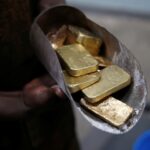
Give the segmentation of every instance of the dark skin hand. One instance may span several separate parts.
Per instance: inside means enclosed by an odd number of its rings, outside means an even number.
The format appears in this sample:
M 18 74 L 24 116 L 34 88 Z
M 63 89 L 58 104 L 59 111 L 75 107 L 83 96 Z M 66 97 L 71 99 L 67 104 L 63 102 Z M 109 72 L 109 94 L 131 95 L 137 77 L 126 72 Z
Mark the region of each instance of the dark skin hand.
M 63 93 L 53 80 L 48 74 L 47 74 L 40 77 L 36 78 L 29 82 L 30 83 L 25 84 L 22 91 L 6 92 L 1 92 L 0 90 L 0 117 L 3 118 L 14 118 L 22 116 L 24 113 L 31 109 L 45 105 L 46 103 L 54 97 L 56 96 L 62 99 L 65 97 Z M 43 10 L 51 6 L 58 4 L 64 4 L 64 0 L 40 0 L 39 3 L 39 10 Z

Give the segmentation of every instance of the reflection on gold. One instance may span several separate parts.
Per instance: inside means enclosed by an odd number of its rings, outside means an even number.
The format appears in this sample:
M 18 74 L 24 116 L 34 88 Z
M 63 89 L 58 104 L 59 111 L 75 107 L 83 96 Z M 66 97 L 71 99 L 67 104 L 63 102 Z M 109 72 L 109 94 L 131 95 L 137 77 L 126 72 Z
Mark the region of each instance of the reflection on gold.
M 85 98 L 88 102 L 93 103 L 97 102 L 119 90 L 125 87 L 130 84 L 131 80 L 131 79 L 130 75 L 118 66 L 114 65 L 112 65 L 105 68 L 106 69 L 101 70 L 101 80 L 100 80 L 94 84 L 89 87 L 86 88 L 81 91 L 85 94 Z
M 82 45 L 78 44 L 71 44 L 73 45 L 68 45 L 58 48 L 57 51 L 58 54 L 61 58 L 63 60 L 68 72 L 73 76 L 78 76 L 93 72 L 95 72 L 98 68 L 98 63 L 95 59 Z
M 68 26 L 64 25 L 60 27 L 56 33 L 51 35 L 51 32 L 49 32 L 47 36 L 51 44 L 52 48 L 56 50 L 58 48 L 62 46 L 63 46 L 64 43 L 67 37 L 67 27 Z
M 96 114 L 99 117 L 103 119 L 113 125 L 117 127 L 119 127 L 125 123 L 132 113 L 133 112 L 133 108 L 132 108 L 124 103 L 112 97 L 110 97 L 101 102 L 97 104 L 93 104 L 95 105 L 86 102 L 86 100 L 82 99 L 81 100 L 81 105 L 82 105 L 92 112 Z
M 68 39 L 70 42 L 76 42 L 82 44 L 91 54 L 95 56 L 96 55 L 98 55 L 100 49 L 101 43 L 102 45 L 102 40 L 99 38 L 93 35 L 93 34 L 86 30 L 82 28 L 77 27 L 69 25 L 69 29 L 72 33 Z M 70 43 L 72 44 L 74 43 Z
M 71 93 L 74 93 L 91 85 L 99 80 L 100 80 L 100 73 L 98 72 L 96 72 L 84 75 L 77 77 L 70 76 L 66 71 L 63 71 L 64 75 L 65 81 Z

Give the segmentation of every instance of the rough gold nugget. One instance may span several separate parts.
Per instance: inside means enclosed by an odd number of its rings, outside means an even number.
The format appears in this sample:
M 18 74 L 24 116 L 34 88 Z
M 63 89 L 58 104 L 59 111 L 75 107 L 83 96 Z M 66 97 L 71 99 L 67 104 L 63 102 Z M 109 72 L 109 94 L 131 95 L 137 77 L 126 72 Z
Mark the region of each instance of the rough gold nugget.
M 126 72 L 118 66 L 114 65 L 111 65 L 101 71 L 101 80 L 100 80 L 94 84 L 89 87 L 86 88 L 81 91 L 85 94 L 85 98 L 88 102 L 93 103 L 97 102 L 119 90 L 125 87 L 130 84 L 131 80 L 131 76 Z
M 65 81 L 71 93 L 74 93 L 80 90 L 85 88 L 86 87 L 87 87 L 96 82 L 100 79 L 100 73 L 98 72 L 96 72 L 85 75 L 77 77 L 70 76 L 66 71 L 63 71 L 64 75 Z
M 112 97 L 110 97 L 105 100 L 97 104 L 92 105 L 92 104 L 87 103 L 84 99 L 81 99 L 81 104 L 89 110 L 91 111 L 101 118 L 105 120 L 111 124 L 117 127 L 119 127 L 125 123 L 130 116 L 132 114 L 133 110 L 131 107 L 120 101 Z
M 62 47 L 57 49 L 57 52 L 64 62 L 64 63 L 66 66 L 67 71 L 73 76 L 78 76 L 93 72 L 97 71 L 98 67 L 98 63 L 95 59 L 82 45 L 78 44 L 74 44 L 65 46 Z
M 71 39 L 75 39 L 76 36 L 76 42 L 80 43 L 81 44 L 93 55 L 98 55 L 100 49 L 101 43 L 102 45 L 102 40 L 99 38 L 93 35 L 93 34 L 82 28 L 69 25 L 69 27 L 68 27 L 71 32 L 73 33 L 71 38 L 70 36 L 69 38 Z M 71 40 L 69 41 L 74 41 L 72 40 Z M 71 34 L 69 35 L 71 36 Z

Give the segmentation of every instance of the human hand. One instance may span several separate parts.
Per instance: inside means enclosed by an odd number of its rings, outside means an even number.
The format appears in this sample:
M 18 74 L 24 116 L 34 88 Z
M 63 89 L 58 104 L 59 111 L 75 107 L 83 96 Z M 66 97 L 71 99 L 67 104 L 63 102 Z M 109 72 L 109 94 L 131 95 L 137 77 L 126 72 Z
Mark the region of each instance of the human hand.
M 55 98 L 60 99 L 65 99 L 65 96 L 61 90 L 55 83 L 49 75 L 44 75 L 44 76 L 37 78 L 34 79 L 28 83 L 24 86 L 23 90 L 19 91 L 15 91 L 11 92 L 12 91 L 6 92 L 0 91 L 0 117 L 3 118 L 7 119 L 8 118 L 17 118 L 23 115 L 28 111 L 30 110 L 38 107 L 39 108 L 45 105 L 50 101 Z
M 65 96 L 62 91 L 49 75 L 44 75 L 44 76 L 37 78 L 36 78 L 30 82 L 25 85 L 23 89 L 23 100 L 25 104 L 26 105 L 30 107 L 37 107 L 46 104 L 48 101 L 56 96 L 60 98 L 61 99 L 63 99 Z

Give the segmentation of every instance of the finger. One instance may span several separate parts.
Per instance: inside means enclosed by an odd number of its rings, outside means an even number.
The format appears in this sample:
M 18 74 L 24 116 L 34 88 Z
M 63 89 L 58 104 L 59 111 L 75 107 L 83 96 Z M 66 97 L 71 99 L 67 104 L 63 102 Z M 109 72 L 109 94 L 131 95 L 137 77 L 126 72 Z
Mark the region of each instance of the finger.
M 40 85 L 38 86 L 37 86 L 33 88 L 31 88 L 25 87 L 23 91 L 24 91 L 23 94 L 24 92 L 23 96 L 24 102 L 27 106 L 32 107 L 37 107 L 43 105 L 48 102 L 48 100 L 53 98 L 55 94 L 45 86 L 44 85 Z
M 65 96 L 61 89 L 56 85 L 55 84 L 55 83 L 49 75 L 45 75 L 39 78 L 37 78 L 33 80 L 27 84 L 25 86 L 23 89 L 23 96 L 24 102 L 27 106 L 34 107 L 35 107 L 46 104 L 47 102 L 56 96 L 62 99 L 66 98 L 65 97 Z
M 60 98 L 62 99 L 66 98 L 65 94 L 64 93 L 58 85 L 54 85 L 50 87 L 50 91 Z

